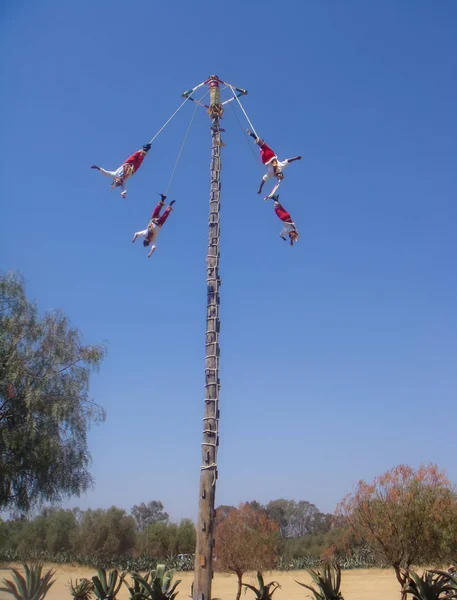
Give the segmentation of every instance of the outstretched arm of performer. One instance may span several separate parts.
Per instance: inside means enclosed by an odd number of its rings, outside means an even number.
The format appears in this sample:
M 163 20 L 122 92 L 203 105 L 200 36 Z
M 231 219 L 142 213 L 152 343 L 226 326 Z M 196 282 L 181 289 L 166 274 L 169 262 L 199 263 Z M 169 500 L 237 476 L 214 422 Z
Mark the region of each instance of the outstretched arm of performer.
M 146 237 L 146 236 L 148 233 L 148 229 L 144 229 L 146 230 L 136 232 L 133 237 L 132 242 L 133 243 L 135 242 L 138 237 Z
M 106 170 L 96 165 L 91 165 L 91 169 L 95 169 L 97 170 L 102 174 L 108 177 L 115 178 L 116 176 L 116 172 L 112 171 Z
M 286 160 L 287 163 L 291 163 L 298 160 L 300 160 L 303 158 L 300 156 L 296 156 L 298 157 L 295 157 L 287 159 Z
M 286 235 L 287 236 L 289 229 L 285 226 L 284 225 L 279 235 L 285 241 L 287 241 Z
M 152 245 L 149 253 L 148 254 L 148 258 L 150 258 L 153 253 L 156 249 L 156 246 L 154 245 Z
M 263 178 L 261 182 L 257 193 L 260 194 L 261 194 L 263 187 L 264 187 L 265 181 Z

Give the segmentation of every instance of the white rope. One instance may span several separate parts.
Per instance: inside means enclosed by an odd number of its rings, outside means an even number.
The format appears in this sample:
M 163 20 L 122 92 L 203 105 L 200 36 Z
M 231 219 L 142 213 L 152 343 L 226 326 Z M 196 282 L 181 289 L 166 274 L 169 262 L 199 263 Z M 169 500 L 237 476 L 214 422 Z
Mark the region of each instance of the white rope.
M 182 103 L 178 108 L 165 123 L 154 136 L 150 141 L 149 143 L 152 144 L 153 142 L 165 128 L 174 117 L 180 110 L 188 100 L 187 96 L 184 101 Z
M 180 149 L 173 169 L 166 189 L 164 194 L 167 195 L 169 189 L 172 182 L 179 162 L 190 131 L 195 117 L 196 112 L 198 108 L 198 104 L 196 104 L 193 113 L 188 127 L 186 132 Z
M 230 105 L 234 115 L 241 130 L 244 138 L 245 139 L 256 163 L 261 169 L 263 168 L 263 164 L 262 164 L 258 153 L 255 152 L 252 145 L 249 140 L 246 132 L 242 125 L 234 108 L 233 105 Z
M 232 85 L 228 86 L 231 88 L 232 92 L 240 107 L 249 124 L 252 131 L 256 136 L 257 138 L 259 137 L 256 132 L 254 127 L 251 122 L 246 112 L 241 103 L 239 98 L 236 94 Z
M 186 132 L 180 149 L 170 178 L 164 195 L 167 195 L 172 182 L 178 165 L 185 145 L 193 123 L 198 107 L 202 99 L 206 97 L 209 93 L 209 90 L 196 102 L 195 107 L 188 127 Z

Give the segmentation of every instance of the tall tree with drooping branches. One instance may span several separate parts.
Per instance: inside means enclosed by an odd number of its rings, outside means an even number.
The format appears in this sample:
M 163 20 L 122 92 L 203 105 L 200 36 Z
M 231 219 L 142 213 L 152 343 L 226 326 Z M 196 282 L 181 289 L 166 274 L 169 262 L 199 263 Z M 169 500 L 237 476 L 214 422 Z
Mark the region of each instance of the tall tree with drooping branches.
M 55 310 L 40 317 L 35 304 L 27 299 L 22 278 L 13 272 L 0 277 L 0 509 L 25 511 L 42 502 L 58 502 L 63 498 L 83 492 L 92 484 L 92 478 L 89 472 L 90 456 L 87 443 L 87 432 L 91 424 L 104 419 L 104 410 L 89 397 L 90 374 L 99 367 L 105 355 L 105 347 L 101 345 L 82 345 L 80 332 L 71 326 L 63 311 Z

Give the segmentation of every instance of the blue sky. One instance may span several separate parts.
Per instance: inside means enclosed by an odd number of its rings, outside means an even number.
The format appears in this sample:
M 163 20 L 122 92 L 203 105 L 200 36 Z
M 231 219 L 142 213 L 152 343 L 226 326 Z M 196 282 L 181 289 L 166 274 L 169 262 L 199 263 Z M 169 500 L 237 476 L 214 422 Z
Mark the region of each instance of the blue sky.
M 159 498 L 174 519 L 196 516 L 204 390 L 205 272 L 210 144 L 208 116 L 199 110 L 169 194 L 178 201 L 150 261 L 141 245 L 131 245 L 132 232 L 145 227 L 159 192 L 166 186 L 194 106 L 185 106 L 158 139 L 130 186 L 126 201 L 110 190 L 109 181 L 88 168 L 94 162 L 112 170 L 151 137 L 180 103 L 180 94 L 213 73 L 250 91 L 243 103 L 257 130 L 283 158 L 301 153 L 303 160 L 287 169 L 280 197 L 298 225 L 301 240 L 293 249 L 279 239 L 280 221 L 256 192 L 262 173 L 229 107 L 224 117 L 221 264 L 221 439 L 217 503 L 236 504 L 243 500 L 306 499 L 329 512 L 360 478 L 370 478 L 399 463 L 437 462 L 457 484 L 455 441 L 457 370 L 457 168 L 457 4 L 451 0 L 366 2 L 362 0 L 265 2 L 121 2 L 117 0 L 22 2 L 8 0 L 0 7 L 3 144 L 1 148 L 2 190 L 0 268 L 20 270 L 41 310 L 62 307 L 89 342 L 108 341 L 109 355 L 92 385 L 92 396 L 107 409 L 108 421 L 90 432 L 95 488 L 69 505 L 84 507 L 124 506 Z

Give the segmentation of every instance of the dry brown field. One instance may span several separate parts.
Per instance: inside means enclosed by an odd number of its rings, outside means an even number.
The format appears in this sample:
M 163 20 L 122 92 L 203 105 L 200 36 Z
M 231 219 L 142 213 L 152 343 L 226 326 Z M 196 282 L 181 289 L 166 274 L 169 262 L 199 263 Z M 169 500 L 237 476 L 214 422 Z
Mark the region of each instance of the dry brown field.
M 364 569 L 358 570 L 343 571 L 342 578 L 342 590 L 345 600 L 399 600 L 400 596 L 398 583 L 392 569 Z M 274 600 L 305 600 L 311 597 L 306 590 L 295 583 L 294 579 L 305 583 L 309 583 L 309 576 L 303 571 L 274 571 L 265 573 L 265 581 L 277 580 L 282 586 L 274 595 Z M 56 569 L 56 580 L 45 600 L 71 600 L 67 585 L 71 578 L 82 577 L 89 578 L 97 573 L 95 569 L 66 565 L 50 565 Z M 235 576 L 216 573 L 213 581 L 212 596 L 224 600 L 234 600 L 236 593 L 236 580 Z M 190 586 L 193 579 L 193 572 L 182 572 L 175 576 L 183 581 L 179 586 L 180 594 L 176 600 L 187 600 L 190 592 Z M 9 575 L 8 565 L 3 565 L 0 569 L 0 580 Z M 128 600 L 128 592 L 125 588 L 118 594 L 118 600 Z M 244 582 L 255 584 L 256 580 L 254 574 L 247 574 Z M 249 590 L 242 596 L 242 600 L 253 600 L 254 596 Z M 0 592 L 0 600 L 10 600 L 10 596 Z

